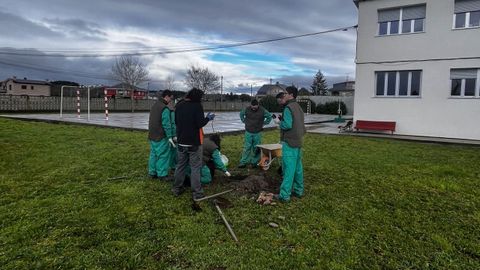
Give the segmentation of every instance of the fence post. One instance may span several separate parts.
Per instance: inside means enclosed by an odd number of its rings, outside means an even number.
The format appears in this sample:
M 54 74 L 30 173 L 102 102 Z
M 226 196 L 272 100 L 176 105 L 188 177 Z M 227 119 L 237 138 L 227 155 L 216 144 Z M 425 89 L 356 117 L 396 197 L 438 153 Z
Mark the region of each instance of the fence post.
M 79 120 L 80 116 L 80 90 L 77 89 L 76 91 L 77 99 L 76 98 L 77 102 L 77 117 Z

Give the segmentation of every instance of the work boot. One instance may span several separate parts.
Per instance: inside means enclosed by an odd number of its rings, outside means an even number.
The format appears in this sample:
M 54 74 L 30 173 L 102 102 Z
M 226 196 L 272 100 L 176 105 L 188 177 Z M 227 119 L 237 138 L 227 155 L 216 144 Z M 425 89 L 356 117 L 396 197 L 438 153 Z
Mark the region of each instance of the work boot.
M 180 189 L 172 188 L 171 190 L 174 196 L 177 197 L 181 195 L 185 190 L 184 188 Z
M 292 192 L 292 196 L 298 198 L 299 199 L 303 197 L 303 193 L 302 195 L 300 195 L 294 192 Z
M 196 194 L 198 195 L 193 195 L 193 199 L 196 200 L 206 197 L 205 196 L 204 194 Z
M 174 180 L 172 176 L 168 176 L 168 175 L 166 176 L 160 177 L 158 178 L 162 181 L 168 182 L 172 182 Z
M 280 202 L 287 202 L 290 200 L 286 200 L 280 197 L 280 194 L 274 194 L 273 196 L 273 200 L 274 199 Z

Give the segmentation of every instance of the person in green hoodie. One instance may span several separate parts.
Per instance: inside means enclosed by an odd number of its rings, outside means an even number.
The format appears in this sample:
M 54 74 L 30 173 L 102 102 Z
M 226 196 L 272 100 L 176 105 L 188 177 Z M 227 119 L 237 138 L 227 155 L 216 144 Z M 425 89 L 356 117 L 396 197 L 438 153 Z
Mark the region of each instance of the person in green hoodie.
M 279 101 L 283 107 L 282 117 L 274 118 L 274 122 L 279 125 L 281 136 L 280 140 L 282 145 L 282 160 L 283 180 L 280 189 L 280 193 L 274 197 L 285 202 L 289 201 L 291 196 L 302 197 L 304 193 L 304 189 L 302 155 L 302 151 L 303 137 L 306 132 L 304 121 L 304 114 L 302 109 L 296 101 L 296 99 L 298 92 L 297 88 L 293 86 L 287 87 L 284 95 L 279 97 Z
M 171 168 L 172 150 L 175 146 L 174 142 L 175 136 L 175 128 L 173 120 L 171 118 L 171 111 L 168 107 L 168 104 L 173 100 L 173 93 L 169 90 L 164 90 L 161 95 L 161 97 L 151 108 L 149 118 L 149 130 L 148 137 L 150 145 L 150 155 L 148 165 L 148 173 L 151 178 L 159 178 L 163 180 L 168 180 L 167 176 Z
M 263 127 L 271 122 L 272 114 L 266 110 L 266 109 L 259 105 L 258 101 L 255 99 L 251 101 L 251 105 L 244 109 L 240 113 L 240 118 L 243 123 L 245 123 L 245 127 L 244 146 L 240 163 L 238 166 L 240 168 L 245 168 L 249 163 L 254 167 L 256 167 L 260 159 L 260 153 L 257 149 L 257 145 L 261 144 L 261 142 Z

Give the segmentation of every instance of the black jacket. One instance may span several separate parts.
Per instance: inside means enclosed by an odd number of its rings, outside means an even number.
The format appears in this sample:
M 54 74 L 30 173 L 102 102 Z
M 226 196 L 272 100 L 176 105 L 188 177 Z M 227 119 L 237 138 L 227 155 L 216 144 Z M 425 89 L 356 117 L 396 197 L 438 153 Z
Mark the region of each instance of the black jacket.
M 177 140 L 179 144 L 188 145 L 192 145 L 197 146 L 201 145 L 200 133 L 200 129 L 206 125 L 210 121 L 204 115 L 203 106 L 198 102 L 193 102 L 186 100 L 182 100 L 176 105 L 175 114 L 175 119 L 177 135 Z

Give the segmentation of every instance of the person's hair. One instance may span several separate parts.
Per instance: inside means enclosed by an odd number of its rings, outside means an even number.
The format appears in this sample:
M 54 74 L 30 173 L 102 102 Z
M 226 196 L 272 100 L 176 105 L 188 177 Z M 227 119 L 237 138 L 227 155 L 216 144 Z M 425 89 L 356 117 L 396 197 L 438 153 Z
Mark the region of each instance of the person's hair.
M 163 90 L 162 93 L 162 98 L 166 97 L 167 96 L 173 96 L 173 92 L 167 89 L 168 90 Z
M 284 94 L 282 91 L 280 94 L 279 92 L 276 96 L 276 99 L 280 99 L 283 98 Z
M 251 105 L 254 106 L 260 105 L 259 104 L 258 100 L 254 99 L 251 101 Z
M 298 94 L 298 89 L 294 86 L 289 86 L 286 88 L 286 92 L 293 95 L 294 98 L 296 98 Z
M 201 102 L 202 96 L 203 98 L 204 93 L 203 91 L 197 88 L 193 88 L 187 93 L 185 98 L 186 98 L 193 102 Z
M 214 142 L 217 146 L 219 151 L 221 148 L 221 138 L 219 134 L 215 133 L 216 134 L 211 134 L 209 138 L 210 138 L 210 140 Z

